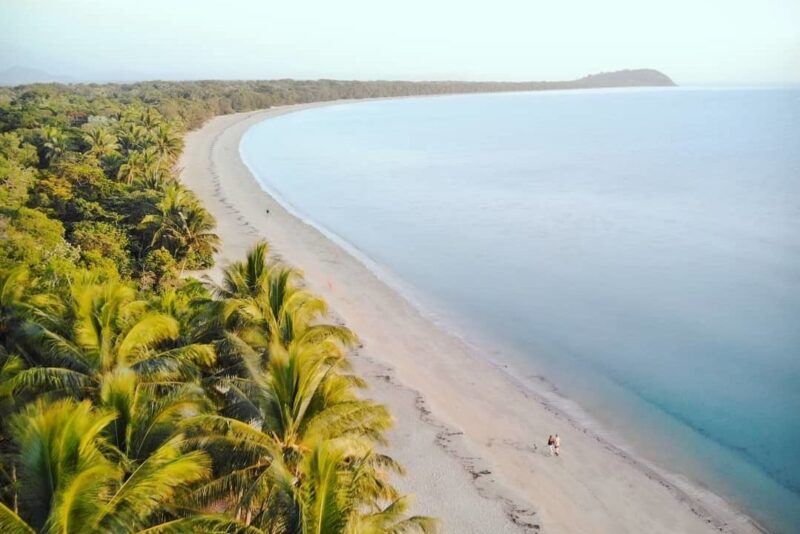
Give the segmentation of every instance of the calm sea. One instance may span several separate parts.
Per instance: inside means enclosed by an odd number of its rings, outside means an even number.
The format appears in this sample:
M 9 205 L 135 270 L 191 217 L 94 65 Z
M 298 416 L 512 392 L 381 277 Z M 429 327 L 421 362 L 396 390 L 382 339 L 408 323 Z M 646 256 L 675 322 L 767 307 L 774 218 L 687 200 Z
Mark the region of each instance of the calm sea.
M 509 349 L 502 354 L 524 374 L 528 363 L 602 423 L 655 461 L 727 496 L 776 532 L 800 532 L 800 89 L 648 89 L 478 95 L 375 101 L 315 109 L 282 116 L 254 126 L 243 139 L 241 153 L 262 183 L 307 219 L 342 238 L 414 291 L 437 317 L 473 339 L 491 339 Z

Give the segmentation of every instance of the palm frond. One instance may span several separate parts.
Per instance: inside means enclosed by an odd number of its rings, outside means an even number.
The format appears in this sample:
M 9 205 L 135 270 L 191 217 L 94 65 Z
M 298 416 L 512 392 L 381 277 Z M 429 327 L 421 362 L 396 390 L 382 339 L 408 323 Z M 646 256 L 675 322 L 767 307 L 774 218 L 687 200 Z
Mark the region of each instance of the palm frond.
M 200 374 L 201 370 L 210 368 L 216 360 L 216 353 L 212 344 L 191 344 L 156 353 L 149 351 L 142 354 L 131 366 L 136 373 L 147 380 L 152 381 L 164 378 L 187 380 L 195 380 Z
M 0 502 L 0 530 L 5 534 L 36 534 L 36 531 L 13 511 Z
M 267 534 L 263 531 L 222 514 L 200 514 L 161 523 L 144 529 L 133 531 L 133 534 L 193 534 L 199 532 L 210 534 Z
M 36 363 L 40 365 L 57 365 L 85 373 L 94 367 L 94 364 L 78 346 L 65 336 L 38 323 L 32 322 L 26 322 L 21 329 L 22 335 L 29 343 L 33 349 L 33 353 L 38 357 Z
M 64 391 L 79 399 L 91 383 L 91 379 L 82 373 L 68 369 L 49 367 L 33 367 L 19 372 L 5 384 L 12 396 L 22 391 L 44 392 L 55 391 Z
M 411 498 L 407 496 L 397 499 L 382 510 L 359 517 L 354 523 L 349 532 L 361 534 L 436 534 L 439 530 L 440 522 L 433 518 L 421 516 L 405 517 Z
M 119 344 L 118 352 L 119 358 L 123 361 L 135 361 L 136 357 L 146 349 L 154 346 L 165 341 L 170 341 L 178 338 L 180 327 L 178 321 L 169 315 L 153 313 L 141 318 L 124 336 Z
M 202 451 L 183 452 L 185 444 L 182 436 L 178 435 L 162 445 L 138 466 L 112 496 L 106 505 L 98 521 L 98 528 L 103 529 L 128 529 L 132 525 L 142 525 L 155 513 L 163 508 L 164 503 L 172 501 L 176 494 L 207 478 L 210 473 L 210 458 Z
M 311 534 L 323 534 L 343 531 L 346 526 L 352 510 L 344 496 L 344 489 L 339 483 L 339 463 L 341 459 L 340 452 L 323 442 L 312 451 L 304 462 L 303 470 L 304 474 L 304 482 L 298 491 L 302 514 L 303 532 Z
M 114 482 L 118 479 L 121 474 L 119 467 L 109 463 L 101 463 L 89 467 L 79 472 L 56 494 L 45 528 L 49 532 L 86 532 L 90 530 L 86 527 L 95 523 L 102 508 L 102 499 L 108 495 Z

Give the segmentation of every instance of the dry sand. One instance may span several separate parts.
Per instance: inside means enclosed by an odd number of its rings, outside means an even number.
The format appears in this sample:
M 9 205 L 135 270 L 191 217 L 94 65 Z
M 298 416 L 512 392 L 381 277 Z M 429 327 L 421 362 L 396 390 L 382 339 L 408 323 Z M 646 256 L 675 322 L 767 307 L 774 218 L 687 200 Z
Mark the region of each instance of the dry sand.
M 522 387 L 504 368 L 487 360 L 478 350 L 436 326 L 368 268 L 313 227 L 293 216 L 261 189 L 239 157 L 240 138 L 250 126 L 267 118 L 329 103 L 287 106 L 264 111 L 220 116 L 187 135 L 181 177 L 217 219 L 222 245 L 212 279 L 219 279 L 219 268 L 243 257 L 256 240 L 267 239 L 274 254 L 304 271 L 309 287 L 326 298 L 335 314 L 358 334 L 364 346 L 353 356 L 357 369 L 370 383 L 369 395 L 389 406 L 397 422 L 390 435 L 392 455 L 405 465 L 409 474 L 397 484 L 402 490 L 417 495 L 413 512 L 441 517 L 445 532 L 457 534 L 514 532 L 648 534 L 666 533 L 757 532 L 750 520 L 717 497 L 636 457 L 619 441 L 612 442 L 556 407 L 545 388 Z M 549 433 L 561 434 L 562 456 L 549 457 L 545 442 Z

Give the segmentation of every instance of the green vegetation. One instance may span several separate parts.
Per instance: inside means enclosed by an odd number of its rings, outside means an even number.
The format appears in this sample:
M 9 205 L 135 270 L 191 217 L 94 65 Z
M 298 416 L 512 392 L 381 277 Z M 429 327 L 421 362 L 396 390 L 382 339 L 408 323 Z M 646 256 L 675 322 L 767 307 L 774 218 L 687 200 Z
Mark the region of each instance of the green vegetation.
M 266 243 L 259 243 L 244 260 L 227 267 L 220 287 L 208 287 L 183 273 L 211 266 L 218 241 L 211 216 L 177 180 L 175 167 L 185 131 L 213 114 L 292 100 L 284 92 L 260 92 L 259 85 L 202 82 L 116 86 L 32 86 L 0 91 L 0 529 L 7 533 L 214 532 L 352 534 L 433 532 L 437 525 L 431 518 L 407 516 L 409 501 L 392 486 L 390 477 L 403 469 L 380 450 L 392 419 L 385 408 L 361 396 L 363 381 L 351 372 L 347 356 L 356 338 L 347 328 L 328 322 L 325 302 L 305 289 L 299 272 L 270 260 Z M 294 99 L 315 98 L 294 81 Z M 352 88 L 334 84 L 333 92 Z

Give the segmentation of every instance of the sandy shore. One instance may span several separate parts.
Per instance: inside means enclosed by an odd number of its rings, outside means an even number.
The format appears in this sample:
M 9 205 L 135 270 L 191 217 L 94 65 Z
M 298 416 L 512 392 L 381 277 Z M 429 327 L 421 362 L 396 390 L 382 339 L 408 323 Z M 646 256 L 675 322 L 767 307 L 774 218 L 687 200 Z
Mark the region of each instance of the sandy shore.
M 716 496 L 635 457 L 621 444 L 613 444 L 553 406 L 546 392 L 523 388 L 504 371 L 459 339 L 441 330 L 352 256 L 315 229 L 290 214 L 261 189 L 239 157 L 240 138 L 250 126 L 269 117 L 326 104 L 311 104 L 217 117 L 187 136 L 181 177 L 217 219 L 222 246 L 212 278 L 219 278 L 219 267 L 244 257 L 246 250 L 258 239 L 268 239 L 273 252 L 304 271 L 309 286 L 327 299 L 335 313 L 359 335 L 364 346 L 354 357 L 355 364 L 371 385 L 369 395 L 389 406 L 397 422 L 390 436 L 391 454 L 405 465 L 409 475 L 398 484 L 405 491 L 416 494 L 415 513 L 439 516 L 449 534 L 516 532 L 646 534 L 667 533 L 758 532 L 749 519 Z M 549 457 L 544 442 L 549 433 L 560 433 L 563 449 L 561 457 Z

